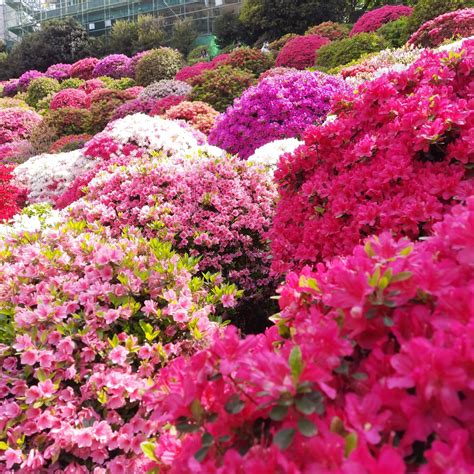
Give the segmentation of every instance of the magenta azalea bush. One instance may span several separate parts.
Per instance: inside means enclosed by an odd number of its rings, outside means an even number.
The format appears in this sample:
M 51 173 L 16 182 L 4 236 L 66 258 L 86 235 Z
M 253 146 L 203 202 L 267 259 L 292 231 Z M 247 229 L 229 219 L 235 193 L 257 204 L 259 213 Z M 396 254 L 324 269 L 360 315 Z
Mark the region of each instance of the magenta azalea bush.
M 188 358 L 180 357 L 163 369 L 144 398 L 147 407 L 154 408 L 150 417 L 161 425 L 160 436 L 145 445 L 150 464 L 157 472 L 180 473 L 210 472 L 215 473 L 359 473 L 386 474 L 470 472 L 474 469 L 472 445 L 471 410 L 474 397 L 471 381 L 471 345 L 474 230 L 474 202 L 471 198 L 467 207 L 458 207 L 442 223 L 435 226 L 435 237 L 414 245 L 406 240 L 397 241 L 387 234 L 369 239 L 365 246 L 358 246 L 350 257 L 336 259 L 313 270 L 306 268 L 299 273 L 290 273 L 280 291 L 280 314 L 274 318 L 275 324 L 262 335 L 240 338 L 233 327 L 228 328 L 222 337 L 215 336 L 211 346 Z
M 350 33 L 350 37 L 360 33 L 365 33 L 374 32 L 387 23 L 398 19 L 403 16 L 410 16 L 414 10 L 411 7 L 402 5 L 385 5 L 385 6 L 369 11 L 362 15 L 354 25 Z
M 469 9 L 459 10 L 441 15 L 423 24 L 410 38 L 408 43 L 415 46 L 431 47 L 435 47 L 439 45 L 444 41 L 452 38 L 465 37 L 469 37 L 474 35 L 474 7 Z
M 81 79 L 85 80 L 89 80 L 93 78 L 93 72 L 96 65 L 98 64 L 99 60 L 96 58 L 88 57 L 90 58 L 85 58 L 78 61 L 72 65 L 71 72 L 72 77 Z
M 0 145 L 7 143 L 29 138 L 33 128 L 41 122 L 41 116 L 34 112 L 34 111 L 22 108 L 8 108 L 6 109 L 0 109 Z
M 80 108 L 86 108 L 87 94 L 83 90 L 77 89 L 63 89 L 55 94 L 52 98 L 50 104 L 50 109 L 54 110 L 67 107 Z
M 51 66 L 47 69 L 45 75 L 48 77 L 61 81 L 70 78 L 72 70 L 72 65 L 59 63 Z
M 323 46 L 331 41 L 325 37 L 314 35 L 308 35 L 304 36 L 297 36 L 287 42 L 279 52 L 275 63 L 277 67 L 285 67 L 294 68 L 302 70 L 314 66 L 317 56 L 317 51 Z
M 3 87 L 3 95 L 7 97 L 12 97 L 16 95 L 19 90 L 19 79 L 12 79 L 4 84 Z
M 125 77 L 132 77 L 133 74 L 131 70 L 131 59 L 125 55 L 121 54 L 113 54 L 105 57 L 98 62 L 95 66 L 92 72 L 93 76 L 97 78 L 103 76 L 107 76 L 115 79 L 119 79 Z
M 218 117 L 216 123 L 209 136 L 209 142 L 243 158 L 247 158 L 260 146 L 277 139 L 296 137 L 300 136 L 309 125 L 323 122 L 330 109 L 330 103 L 331 99 L 341 93 L 350 91 L 342 80 L 319 72 L 300 71 L 290 72 L 283 75 L 274 76 L 262 81 L 257 85 L 247 90 L 225 113 Z
M 283 157 L 275 174 L 281 198 L 278 205 L 271 234 L 273 254 L 273 269 L 278 273 L 293 268 L 301 268 L 302 264 L 319 262 L 337 255 L 347 254 L 367 236 L 385 231 L 415 239 L 431 233 L 433 225 L 454 205 L 474 192 L 474 184 L 469 170 L 474 160 L 474 151 L 471 145 L 474 129 L 474 98 L 472 86 L 472 71 L 474 64 L 474 48 L 471 44 L 458 53 L 426 53 L 406 71 L 388 74 L 361 86 L 358 94 L 340 103 L 337 120 L 324 126 L 308 130 L 305 136 L 306 147 L 301 147 L 292 155 Z
M 31 81 L 38 78 L 43 77 L 44 77 L 44 74 L 36 70 L 31 70 L 24 73 L 19 77 L 18 82 L 18 90 L 24 92 L 26 91 Z

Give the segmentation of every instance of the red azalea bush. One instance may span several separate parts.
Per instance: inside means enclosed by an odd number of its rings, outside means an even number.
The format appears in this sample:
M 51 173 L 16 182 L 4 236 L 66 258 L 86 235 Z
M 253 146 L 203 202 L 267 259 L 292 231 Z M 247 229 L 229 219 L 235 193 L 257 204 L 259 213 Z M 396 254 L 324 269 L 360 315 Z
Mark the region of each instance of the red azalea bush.
M 85 473 L 145 472 L 140 444 L 149 436 L 155 436 L 157 423 L 149 418 L 149 411 L 141 400 L 160 368 L 177 356 L 192 353 L 207 342 L 219 328 L 218 319 L 239 295 L 234 286 L 224 284 L 218 275 L 198 275 L 197 259 L 176 254 L 168 243 L 144 239 L 133 228 L 114 239 L 102 226 L 80 222 L 66 222 L 41 234 L 30 232 L 0 240 L 0 302 L 2 309 L 2 323 L 0 357 L 0 425 L 5 434 L 2 440 L 2 471 L 35 474 L 42 472 Z
M 332 41 L 341 39 L 346 38 L 349 34 L 350 30 L 350 26 L 344 24 L 328 21 L 312 27 L 307 30 L 305 34 L 308 35 L 316 35 L 321 36 L 327 38 Z
M 288 73 L 294 72 L 298 70 L 297 69 L 288 67 L 275 67 L 266 71 L 260 75 L 258 79 L 259 81 L 260 82 L 267 78 L 272 77 L 284 75 Z
M 298 36 L 288 41 L 278 54 L 276 62 L 276 66 L 290 67 L 302 70 L 303 69 L 314 66 L 317 55 L 317 51 L 323 46 L 329 43 L 331 41 L 325 37 L 314 35 L 308 35 L 306 36 Z
M 441 15 L 423 24 L 410 38 L 408 43 L 413 45 L 433 48 L 440 45 L 444 41 L 448 39 L 460 37 L 469 37 L 474 35 L 474 7 L 469 9 L 459 10 Z
M 33 130 L 42 120 L 40 115 L 33 111 L 24 108 L 14 107 L 15 108 L 0 109 L 0 145 L 20 140 L 29 138 Z
M 64 136 L 57 140 L 52 144 L 50 148 L 49 153 L 59 153 L 66 152 L 82 148 L 92 137 L 92 135 L 86 134 L 79 134 L 77 135 L 70 135 Z
M 87 81 L 88 80 L 93 79 L 93 72 L 95 67 L 99 61 L 97 58 L 86 58 L 80 60 L 73 64 L 70 73 L 72 77 L 79 78 Z
M 360 33 L 374 32 L 387 23 L 398 19 L 403 16 L 410 16 L 413 11 L 412 7 L 401 5 L 385 5 L 385 6 L 369 11 L 362 15 L 354 25 L 350 33 L 350 37 Z
M 98 79 L 92 79 L 85 81 L 81 86 L 80 84 L 79 89 L 84 91 L 86 94 L 90 94 L 93 91 L 97 89 L 106 88 L 105 84 L 102 80 Z
M 170 108 L 186 100 L 186 96 L 178 96 L 170 95 L 172 96 L 165 97 L 156 101 L 150 111 L 150 115 L 154 116 L 158 115 L 162 115 Z
M 212 473 L 220 474 L 255 473 L 422 474 L 469 473 L 474 471 L 474 437 L 472 426 L 474 399 L 472 364 L 474 262 L 474 201 L 472 197 L 467 207 L 455 207 L 453 214 L 435 226 L 435 236 L 424 242 L 413 244 L 406 240 L 395 241 L 387 234 L 369 239 L 364 247 L 359 245 L 350 257 L 337 259 L 312 271 L 307 267 L 300 273 L 291 273 L 280 291 L 280 314 L 274 318 L 276 324 L 261 335 L 240 339 L 233 328 L 228 328 L 223 337 L 215 337 L 211 346 L 189 358 L 178 358 L 160 372 L 153 388 L 144 396 L 144 404 L 155 409 L 150 417 L 161 425 L 160 436 L 143 447 L 151 460 L 149 467 L 171 474 Z
M 238 48 L 232 51 L 222 63 L 239 69 L 248 71 L 258 76 L 263 72 L 271 68 L 273 64 L 273 61 L 270 55 L 264 53 L 257 49 L 242 47 L 243 48 Z
M 84 90 L 78 89 L 72 89 L 64 89 L 54 94 L 51 100 L 50 105 L 50 110 L 56 110 L 60 108 L 71 107 L 80 109 L 81 108 L 86 108 L 87 98 L 87 94 Z
M 20 191 L 11 181 L 13 177 L 12 171 L 14 167 L 0 163 L 0 225 L 3 220 L 7 220 L 13 217 L 19 210 L 19 201 L 21 193 Z
M 284 272 L 293 267 L 300 268 L 303 264 L 323 261 L 333 256 L 347 254 L 367 236 L 386 231 L 416 239 L 431 233 L 433 225 L 455 204 L 473 192 L 474 180 L 470 179 L 469 168 L 474 160 L 474 91 L 472 87 L 472 73 L 474 65 L 474 45 L 470 44 L 460 53 L 439 53 L 427 52 L 406 71 L 385 75 L 360 87 L 358 94 L 343 101 L 336 108 L 337 120 L 322 127 L 308 130 L 305 137 L 306 146 L 302 146 L 291 156 L 283 156 L 275 175 L 281 196 L 272 228 L 273 269 L 277 272 Z
M 199 62 L 193 65 L 184 67 L 176 74 L 175 79 L 188 82 L 188 80 L 200 75 L 205 71 L 214 69 L 223 64 L 228 60 L 229 54 L 222 54 L 215 57 L 212 61 L 206 62 Z
M 112 227 L 114 235 L 119 235 L 124 227 L 130 225 L 142 228 L 146 237 L 157 237 L 172 242 L 174 247 L 200 259 L 199 267 L 203 271 L 219 271 L 227 279 L 247 291 L 246 296 L 254 296 L 271 287 L 273 280 L 269 278 L 270 262 L 266 235 L 271 223 L 276 195 L 272 180 L 264 170 L 232 157 L 213 157 L 203 153 L 195 158 L 183 158 L 178 166 L 178 156 L 170 160 L 151 160 L 145 157 L 131 166 L 118 168 L 110 175 L 103 174 L 89 183 L 86 195 L 71 206 L 70 211 L 73 218 L 83 218 L 91 222 L 97 220 L 102 224 Z
M 213 126 L 216 119 L 220 112 L 218 112 L 206 103 L 198 101 L 193 102 L 183 101 L 167 110 L 164 114 L 166 118 L 180 120 L 184 120 L 198 130 L 207 135 Z

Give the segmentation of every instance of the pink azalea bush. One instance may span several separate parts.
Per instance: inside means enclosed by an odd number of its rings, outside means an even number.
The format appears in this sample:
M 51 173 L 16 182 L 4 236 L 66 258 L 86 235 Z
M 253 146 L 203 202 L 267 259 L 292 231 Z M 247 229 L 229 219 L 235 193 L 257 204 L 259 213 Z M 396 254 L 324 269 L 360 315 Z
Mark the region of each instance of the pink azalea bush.
M 349 90 L 342 80 L 319 72 L 296 71 L 266 79 L 243 93 L 228 110 L 217 119 L 216 123 L 209 136 L 209 142 L 243 158 L 247 158 L 260 146 L 277 139 L 299 137 L 309 125 L 323 121 L 330 110 L 330 103 L 331 99 L 341 93 Z
M 0 163 L 0 223 L 13 217 L 19 210 L 19 201 L 22 194 L 21 189 L 14 184 L 12 180 L 13 176 L 13 166 Z
M 101 173 L 89 183 L 85 196 L 71 206 L 70 211 L 74 218 L 83 218 L 90 222 L 97 221 L 112 228 L 113 234 L 118 236 L 125 225 L 143 228 L 144 235 L 170 241 L 179 250 L 200 258 L 199 267 L 202 271 L 219 271 L 226 278 L 248 292 L 247 296 L 254 296 L 272 282 L 269 276 L 270 262 L 265 234 L 271 223 L 275 198 L 275 190 L 271 178 L 260 167 L 250 166 L 237 159 L 224 156 L 220 153 L 194 151 L 190 154 L 175 154 L 168 160 L 161 154 L 153 161 L 148 157 L 132 160 L 130 166 L 113 168 L 111 174 Z
M 157 100 L 149 113 L 153 116 L 158 115 L 162 115 L 170 108 L 186 100 L 186 96 L 179 96 L 171 95 Z
M 24 73 L 19 77 L 18 82 L 18 90 L 24 92 L 26 91 L 31 81 L 38 78 L 43 77 L 44 77 L 44 74 L 36 70 L 31 70 Z
M 25 474 L 44 472 L 143 472 L 146 459 L 141 453 L 141 443 L 156 433 L 157 422 L 150 419 L 148 409 L 142 402 L 143 396 L 161 368 L 178 355 L 191 354 L 206 343 L 219 329 L 218 319 L 240 294 L 233 285 L 224 284 L 218 275 L 198 276 L 196 259 L 174 253 L 169 245 L 156 239 L 146 240 L 134 228 L 114 239 L 102 226 L 72 220 L 40 232 L 20 232 L 0 241 L 0 299 L 3 312 L 10 316 L 4 322 L 0 352 L 0 427 L 7 430 L 1 457 L 5 473 L 16 469 Z
M 192 78 L 201 75 L 205 71 L 214 69 L 223 64 L 228 60 L 230 54 L 222 54 L 215 57 L 212 61 L 206 62 L 199 62 L 193 65 L 184 67 L 176 74 L 175 78 L 176 80 L 187 81 Z
M 28 140 L 19 140 L 6 143 L 0 146 L 0 163 L 16 162 L 20 162 L 24 160 L 33 154 L 31 145 Z
M 144 445 L 144 451 L 150 459 L 149 469 L 170 473 L 318 473 L 425 474 L 474 471 L 474 457 L 471 412 L 474 400 L 471 347 L 473 319 L 472 303 L 474 279 L 474 201 L 471 197 L 466 207 L 457 207 L 434 230 L 435 235 L 424 242 L 412 244 L 407 240 L 396 241 L 387 233 L 371 238 L 346 258 L 338 258 L 313 270 L 307 267 L 299 273 L 290 273 L 280 291 L 280 314 L 274 318 L 275 325 L 261 335 L 241 339 L 231 326 L 223 336 L 216 336 L 210 347 L 188 358 L 180 357 L 163 369 L 144 398 L 146 406 L 155 408 L 150 417 L 161 424 L 160 436 Z
M 431 233 L 433 225 L 455 204 L 474 192 L 474 182 L 469 176 L 469 168 L 474 159 L 472 144 L 474 129 L 474 101 L 471 72 L 474 65 L 474 46 L 466 43 L 461 53 L 425 53 L 408 69 L 399 73 L 390 73 L 360 86 L 359 93 L 342 101 L 336 111 L 338 118 L 325 126 L 308 130 L 305 137 L 306 146 L 300 147 L 294 154 L 283 157 L 275 174 L 281 196 L 272 229 L 273 269 L 278 272 L 348 253 L 367 236 L 386 231 L 416 239 Z
M 22 108 L 10 108 L 6 109 L 0 109 L 0 145 L 20 140 L 29 138 L 33 128 L 41 122 L 41 116 L 31 110 Z
M 416 46 L 431 47 L 435 47 L 439 45 L 444 41 L 452 38 L 463 37 L 469 37 L 474 35 L 474 8 L 459 10 L 441 15 L 423 24 L 410 38 L 408 43 Z
M 298 36 L 288 41 L 279 52 L 275 63 L 277 67 L 289 67 L 302 70 L 314 66 L 316 59 L 318 50 L 331 41 L 325 37 L 314 35 L 307 35 L 305 36 Z
M 67 135 L 55 141 L 51 146 L 49 152 L 52 153 L 59 153 L 66 152 L 82 148 L 92 137 L 91 135 L 87 134 L 78 134 L 74 135 Z
M 59 63 L 50 66 L 46 71 L 45 76 L 61 81 L 71 77 L 72 65 L 68 64 Z
M 71 77 L 82 79 L 87 81 L 93 78 L 93 72 L 96 65 L 98 64 L 99 60 L 96 58 L 88 57 L 90 58 L 85 58 L 78 61 L 72 65 L 71 72 Z
M 203 102 L 198 101 L 192 102 L 184 101 L 176 105 L 171 107 L 164 114 L 166 118 L 178 120 L 184 120 L 198 130 L 207 135 L 212 128 L 219 113 L 209 105 Z
M 149 114 L 156 104 L 157 100 L 149 99 L 143 99 L 137 98 L 126 102 L 119 106 L 114 112 L 112 116 L 112 120 L 116 120 L 124 117 L 128 115 L 136 114 L 138 113 Z
M 56 110 L 61 108 L 70 107 L 81 109 L 82 108 L 86 108 L 87 96 L 86 92 L 80 89 L 73 89 L 67 88 L 55 93 L 51 100 L 50 105 L 50 110 Z
M 132 77 L 131 64 L 131 60 L 126 55 L 120 54 L 113 54 L 105 57 L 98 62 L 95 66 L 92 74 L 95 77 L 107 76 L 115 79 L 119 79 L 123 77 Z
M 88 94 L 97 89 L 101 89 L 106 88 L 106 86 L 104 82 L 99 79 L 95 78 L 87 80 L 77 88 L 81 90 L 82 90 Z
M 401 5 L 385 5 L 385 6 L 369 11 L 362 15 L 354 25 L 349 36 L 353 36 L 360 33 L 365 33 L 374 32 L 387 23 L 398 19 L 403 16 L 410 16 L 413 11 L 412 7 Z
M 4 84 L 3 87 L 3 95 L 7 97 L 12 97 L 16 95 L 19 90 L 19 79 L 12 79 Z

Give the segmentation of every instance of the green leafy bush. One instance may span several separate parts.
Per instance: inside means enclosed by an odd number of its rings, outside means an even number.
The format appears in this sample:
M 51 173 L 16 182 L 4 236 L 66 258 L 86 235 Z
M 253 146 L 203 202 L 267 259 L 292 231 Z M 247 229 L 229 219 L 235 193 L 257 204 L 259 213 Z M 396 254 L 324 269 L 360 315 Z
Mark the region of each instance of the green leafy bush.
M 305 33 L 305 35 L 313 35 L 322 36 L 332 41 L 339 40 L 348 37 L 351 29 L 350 25 L 328 21 L 312 27 L 308 29 Z
M 362 33 L 353 37 L 335 41 L 319 49 L 316 64 L 319 69 L 324 70 L 336 67 L 340 65 L 346 64 L 361 57 L 363 54 L 380 51 L 388 47 L 388 42 L 380 36 L 374 33 Z
M 210 54 L 209 50 L 206 46 L 200 45 L 202 46 L 198 46 L 190 51 L 190 52 L 187 56 L 187 62 L 189 65 L 193 65 L 199 62 L 203 62 L 210 60 Z M 206 51 L 208 55 L 207 57 L 202 56 L 203 51 Z
M 225 111 L 227 107 L 233 103 L 234 99 L 240 96 L 244 90 L 254 84 L 255 80 L 255 76 L 251 72 L 233 68 L 230 66 L 222 66 L 213 70 L 206 71 L 200 75 L 195 77 L 190 81 L 193 88 L 191 95 L 191 99 L 205 102 L 209 104 L 217 110 L 221 112 Z
M 474 7 L 474 0 L 418 0 L 415 6 L 413 13 L 410 18 L 408 24 L 409 33 L 412 33 L 418 29 L 422 24 L 444 13 L 456 10 L 470 7 Z
M 75 89 L 79 88 L 81 85 L 85 83 L 85 80 L 77 78 L 71 78 L 64 80 L 60 85 L 60 90 L 66 89 L 70 88 Z
M 230 53 L 225 63 L 227 65 L 250 72 L 258 76 L 265 71 L 271 68 L 274 63 L 270 55 L 264 53 L 256 49 L 246 47 L 242 47 L 236 49 Z
M 269 47 L 272 52 L 276 54 L 285 46 L 287 42 L 294 38 L 298 36 L 297 34 L 293 33 L 288 33 L 278 39 L 274 41 L 269 44 Z
M 409 20 L 409 16 L 403 16 L 398 19 L 394 21 L 387 23 L 378 29 L 376 33 L 385 39 L 389 42 L 391 47 L 396 48 L 402 47 L 408 40 L 410 35 L 408 30 Z
M 164 79 L 172 79 L 182 66 L 183 60 L 182 55 L 177 51 L 173 49 L 165 47 L 164 47 L 153 50 L 141 58 L 137 65 L 136 72 L 136 80 L 139 85 L 146 86 L 154 82 Z
M 41 77 L 31 81 L 28 87 L 27 91 L 26 100 L 27 104 L 31 106 L 36 108 L 39 102 L 46 97 L 51 94 L 59 91 L 60 87 L 59 82 L 55 79 L 50 78 L 46 77 Z

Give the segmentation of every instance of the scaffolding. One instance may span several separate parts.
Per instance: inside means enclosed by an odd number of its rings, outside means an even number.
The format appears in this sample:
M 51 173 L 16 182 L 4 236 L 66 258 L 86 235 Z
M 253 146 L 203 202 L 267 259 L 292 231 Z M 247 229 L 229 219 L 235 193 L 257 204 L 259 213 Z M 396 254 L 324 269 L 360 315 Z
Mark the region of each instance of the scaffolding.
M 8 42 L 17 41 L 26 33 L 38 28 L 41 23 L 49 20 L 72 17 L 84 25 L 90 35 L 96 36 L 106 34 L 117 20 L 135 20 L 139 15 L 146 14 L 164 17 L 165 26 L 169 26 L 178 19 L 191 18 L 198 32 L 202 35 L 211 34 L 214 18 L 220 14 L 223 9 L 238 9 L 243 0 L 0 0 L 0 9 L 3 1 L 4 34 Z

